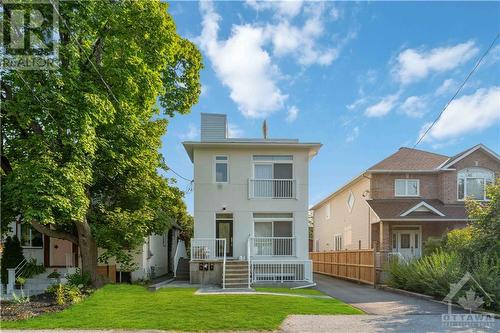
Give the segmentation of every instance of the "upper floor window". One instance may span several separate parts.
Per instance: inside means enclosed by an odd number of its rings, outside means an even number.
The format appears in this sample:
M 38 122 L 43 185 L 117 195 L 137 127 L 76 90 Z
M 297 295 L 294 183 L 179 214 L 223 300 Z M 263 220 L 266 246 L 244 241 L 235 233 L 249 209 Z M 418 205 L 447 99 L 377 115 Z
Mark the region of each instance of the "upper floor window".
M 228 156 L 216 156 L 215 159 L 215 182 L 218 183 L 227 183 L 228 181 L 228 176 L 229 170 L 228 165 L 229 163 Z
M 458 196 L 458 200 L 464 200 L 466 197 L 477 200 L 486 200 L 486 185 L 493 183 L 494 177 L 494 172 L 486 169 L 478 168 L 467 168 L 469 169 L 464 169 L 458 172 L 457 180 Z
M 396 179 L 395 182 L 395 196 L 418 196 L 420 195 L 419 190 L 419 180 L 417 179 Z
M 325 205 L 325 217 L 326 219 L 330 219 L 331 217 L 331 204 L 329 203 Z

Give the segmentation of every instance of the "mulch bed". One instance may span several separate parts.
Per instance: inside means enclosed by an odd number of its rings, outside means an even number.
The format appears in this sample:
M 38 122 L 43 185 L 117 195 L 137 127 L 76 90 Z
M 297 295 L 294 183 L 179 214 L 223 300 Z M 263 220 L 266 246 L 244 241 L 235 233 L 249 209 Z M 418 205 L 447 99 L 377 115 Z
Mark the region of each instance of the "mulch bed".
M 0 307 L 1 319 L 2 321 L 27 319 L 33 317 L 46 313 L 61 311 L 69 306 L 71 304 L 61 305 L 57 305 L 52 295 L 46 293 L 30 297 L 30 302 L 28 303 L 22 304 L 11 301 L 0 301 Z

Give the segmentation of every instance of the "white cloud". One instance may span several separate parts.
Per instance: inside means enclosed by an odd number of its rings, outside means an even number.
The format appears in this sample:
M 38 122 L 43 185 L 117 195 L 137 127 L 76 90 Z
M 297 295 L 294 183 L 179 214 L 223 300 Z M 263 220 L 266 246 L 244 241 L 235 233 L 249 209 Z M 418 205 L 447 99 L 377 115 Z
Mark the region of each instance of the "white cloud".
M 209 86 L 204 84 L 202 84 L 201 87 L 201 91 L 200 96 L 205 96 L 207 93 L 209 89 Z
M 296 106 L 292 106 L 288 109 L 286 121 L 290 123 L 295 121 L 296 120 L 298 116 L 299 110 Z
M 296 16 L 301 12 L 303 1 L 299 0 L 287 1 L 264 1 L 250 0 L 246 0 L 246 4 L 251 7 L 257 11 L 268 10 L 274 10 L 277 16 L 282 17 L 292 18 Z
M 230 37 L 226 40 L 218 40 L 219 21 L 220 17 L 215 11 L 212 2 L 201 1 L 200 6 L 202 17 L 202 32 L 198 40 L 201 47 L 205 52 L 210 60 L 217 75 L 225 86 L 230 89 L 230 97 L 237 104 L 239 109 L 245 117 L 254 118 L 264 118 L 273 112 L 282 108 L 288 95 L 283 94 L 277 85 L 278 68 L 272 64 L 269 54 L 264 50 L 263 46 L 266 37 L 263 28 L 250 25 L 238 25 L 233 27 Z
M 353 128 L 351 133 L 346 137 L 346 142 L 349 143 L 354 141 L 359 135 L 359 131 L 360 131 L 358 126 L 357 126 Z
M 329 13 L 332 20 L 335 21 L 339 20 L 341 18 L 342 14 L 339 8 L 333 6 Z
M 385 97 L 377 103 L 371 106 L 370 106 L 366 109 L 364 114 L 368 117 L 380 117 L 384 116 L 390 112 L 395 106 L 399 98 L 399 94 L 392 94 L 394 95 L 389 95 Z
M 411 117 L 417 118 L 421 118 L 425 113 L 427 108 L 427 101 L 425 97 L 417 96 L 409 96 L 401 105 L 401 110 L 407 115 Z
M 273 46 L 273 54 L 278 57 L 289 55 L 295 57 L 300 64 L 305 65 L 319 64 L 320 65 L 329 65 L 338 57 L 339 51 L 339 47 L 319 47 L 318 39 L 324 35 L 325 31 L 325 24 L 322 17 L 323 15 L 322 5 L 319 9 L 306 11 L 308 16 L 303 26 L 301 27 L 294 25 L 288 20 L 282 20 L 276 24 L 267 24 L 266 29 Z
M 453 139 L 470 132 L 477 132 L 500 123 L 500 85 L 488 88 L 482 88 L 470 95 L 465 95 L 451 102 L 437 123 L 432 128 L 422 141 L 437 141 Z M 421 129 L 419 137 L 429 128 L 430 123 L 426 123 Z
M 442 95 L 450 93 L 456 90 L 458 86 L 457 87 L 457 82 L 452 79 L 446 79 L 438 88 L 436 91 L 436 95 Z
M 426 52 L 413 49 L 407 49 L 403 51 L 397 56 L 396 63 L 393 73 L 401 83 L 406 84 L 417 81 L 426 77 L 432 72 L 444 72 L 455 68 L 465 63 L 474 57 L 479 51 L 473 40 L 453 46 L 436 48 Z
M 179 138 L 182 140 L 193 140 L 197 138 L 199 132 L 197 127 L 193 124 L 189 124 L 188 126 L 188 130 L 185 132 L 179 135 Z
M 361 106 L 366 104 L 368 101 L 366 97 L 362 97 L 358 99 L 357 100 L 350 104 L 346 105 L 346 108 L 350 111 L 352 111 Z
M 244 136 L 244 131 L 236 124 L 232 123 L 228 123 L 228 137 L 231 138 L 240 138 Z

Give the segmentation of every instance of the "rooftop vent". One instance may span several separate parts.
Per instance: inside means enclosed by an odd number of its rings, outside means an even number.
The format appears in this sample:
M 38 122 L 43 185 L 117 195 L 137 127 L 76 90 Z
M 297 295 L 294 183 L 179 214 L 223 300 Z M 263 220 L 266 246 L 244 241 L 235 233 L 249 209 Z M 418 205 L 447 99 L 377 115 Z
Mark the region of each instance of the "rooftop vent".
M 227 118 L 226 114 L 201 113 L 201 141 L 210 141 L 223 140 L 227 138 Z

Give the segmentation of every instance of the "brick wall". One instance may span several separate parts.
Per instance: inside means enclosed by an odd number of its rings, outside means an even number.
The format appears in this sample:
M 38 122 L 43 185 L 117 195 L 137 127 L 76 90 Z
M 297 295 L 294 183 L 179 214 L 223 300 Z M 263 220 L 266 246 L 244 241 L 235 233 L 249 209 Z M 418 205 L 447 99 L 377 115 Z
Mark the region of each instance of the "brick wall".
M 412 174 L 402 173 L 400 174 L 372 174 L 371 189 L 371 197 L 374 199 L 386 199 L 403 198 L 401 197 L 395 197 L 395 179 L 420 179 L 420 197 L 431 199 L 439 198 L 439 189 L 438 174 Z

